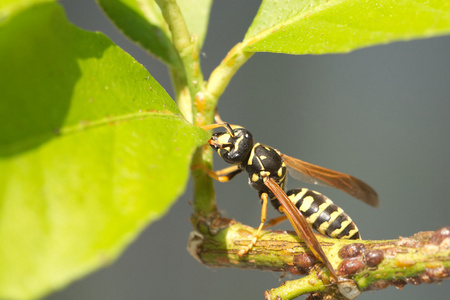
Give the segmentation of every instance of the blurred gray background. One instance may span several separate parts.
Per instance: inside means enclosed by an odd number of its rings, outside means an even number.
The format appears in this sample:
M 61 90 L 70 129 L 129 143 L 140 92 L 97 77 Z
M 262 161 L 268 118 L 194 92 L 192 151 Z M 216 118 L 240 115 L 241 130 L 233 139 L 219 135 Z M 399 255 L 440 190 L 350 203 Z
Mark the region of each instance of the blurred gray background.
M 381 208 L 374 209 L 338 191 L 320 187 L 314 188 L 330 197 L 350 215 L 357 224 L 364 239 L 388 239 L 407 236 L 422 230 L 434 230 L 450 224 L 449 194 L 450 190 L 450 36 L 374 47 L 343 55 L 293 56 L 274 54 L 256 54 L 237 74 L 220 100 L 219 108 L 222 118 L 231 123 L 240 124 L 251 130 L 256 140 L 277 148 L 282 152 L 309 162 L 354 175 L 369 183 L 378 191 L 381 199 Z M 189 218 L 192 210 L 189 204 L 192 192 L 190 187 L 164 218 L 148 227 L 114 264 L 92 274 L 49 296 L 46 300 L 93 299 L 263 299 L 264 290 L 280 285 L 279 273 L 229 269 L 212 269 L 202 266 L 186 252 L 186 242 L 191 229 Z M 242 39 L 261 1 L 236 1 L 216 1 L 211 9 L 210 26 L 203 51 L 203 70 L 206 78 L 231 47 Z M 103 32 L 145 66 L 154 77 L 173 95 L 166 67 L 121 35 L 99 9 L 93 0 L 61 1 L 70 20 L 81 28 Z M 247 186 L 246 175 L 240 175 L 230 183 L 216 184 L 218 205 L 225 215 L 254 226 L 259 224 L 260 207 L 256 192 Z M 401 292 L 392 287 L 376 293 L 365 293 L 357 299 L 448 299 L 450 292 L 450 281 L 439 285 L 406 286 Z M 290 180 L 288 187 L 303 187 L 301 183 Z M 272 209 L 269 217 L 279 216 Z M 216 169 L 225 165 L 217 163 Z M 287 223 L 283 228 L 290 229 Z

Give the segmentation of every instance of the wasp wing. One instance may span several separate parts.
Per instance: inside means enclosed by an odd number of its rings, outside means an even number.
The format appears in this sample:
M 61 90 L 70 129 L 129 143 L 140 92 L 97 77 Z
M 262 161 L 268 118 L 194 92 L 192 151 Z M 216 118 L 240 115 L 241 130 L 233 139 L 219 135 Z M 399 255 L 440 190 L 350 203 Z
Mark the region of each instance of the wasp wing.
M 336 281 L 338 281 L 338 278 L 336 274 L 334 269 L 323 251 L 321 246 L 316 237 L 312 229 L 300 211 L 291 201 L 286 194 L 281 188 L 275 181 L 273 178 L 267 177 L 264 183 L 271 191 L 276 197 L 282 206 L 283 210 L 297 234 L 306 244 L 316 257 L 322 261 L 329 270 L 331 275 L 333 276 Z
M 377 207 L 379 204 L 379 199 L 377 194 L 374 189 L 364 182 L 355 177 L 347 174 L 332 170 L 312 164 L 306 162 L 283 154 L 281 156 L 285 162 L 291 176 L 303 182 L 323 185 L 339 189 L 360 200 L 372 206 Z

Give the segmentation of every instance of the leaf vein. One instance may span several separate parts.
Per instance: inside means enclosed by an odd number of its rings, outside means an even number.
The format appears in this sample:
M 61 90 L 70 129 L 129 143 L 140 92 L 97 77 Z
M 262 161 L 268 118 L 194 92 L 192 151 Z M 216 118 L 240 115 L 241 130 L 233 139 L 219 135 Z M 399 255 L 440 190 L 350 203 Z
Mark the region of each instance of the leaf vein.
M 136 120 L 145 119 L 150 117 L 167 118 L 171 117 L 182 118 L 184 119 L 182 115 L 174 113 L 168 110 L 162 111 L 155 111 L 151 110 L 145 111 L 141 110 L 138 112 L 116 116 L 105 117 L 97 120 L 82 120 L 77 124 L 64 127 L 55 131 L 58 135 L 65 135 L 87 130 L 98 127 L 106 125 L 118 125 L 125 122 L 132 120 Z

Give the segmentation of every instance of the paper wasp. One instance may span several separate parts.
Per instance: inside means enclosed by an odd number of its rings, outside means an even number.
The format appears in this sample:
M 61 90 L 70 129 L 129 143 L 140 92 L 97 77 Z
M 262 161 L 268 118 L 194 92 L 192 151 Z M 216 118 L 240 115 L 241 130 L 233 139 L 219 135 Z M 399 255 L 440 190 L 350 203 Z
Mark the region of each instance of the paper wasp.
M 304 182 L 326 185 L 339 189 L 372 206 L 377 206 L 379 201 L 377 194 L 370 186 L 355 177 L 308 163 L 286 155 L 271 147 L 258 143 L 254 143 L 252 135 L 249 131 L 242 127 L 223 122 L 216 116 L 218 123 L 201 127 L 206 130 L 225 127 L 226 131 L 214 133 L 208 143 L 219 155 L 226 162 L 233 166 L 215 172 L 207 171 L 210 176 L 219 181 L 226 182 L 245 170 L 249 175 L 249 185 L 258 191 L 262 204 L 261 221 L 257 231 L 249 245 L 238 252 L 239 256 L 243 256 L 255 245 L 266 220 L 267 203 L 270 201 L 275 208 L 286 215 L 298 235 L 307 245 L 316 257 L 321 260 L 329 270 L 332 277 L 338 283 L 338 277 L 322 249 L 311 227 L 324 234 L 334 238 L 360 239 L 358 229 L 349 216 L 322 194 L 306 189 L 296 189 L 285 192 L 287 169 L 293 177 Z

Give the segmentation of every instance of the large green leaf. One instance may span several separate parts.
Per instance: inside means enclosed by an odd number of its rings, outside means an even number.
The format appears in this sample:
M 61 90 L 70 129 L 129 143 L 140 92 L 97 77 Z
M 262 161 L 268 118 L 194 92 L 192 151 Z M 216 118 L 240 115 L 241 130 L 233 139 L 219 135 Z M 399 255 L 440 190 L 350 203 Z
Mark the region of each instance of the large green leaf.
M 243 50 L 254 52 L 271 52 L 295 54 L 314 54 L 346 52 L 362 47 L 394 41 L 448 34 L 450 33 L 450 0 L 381 0 L 377 1 L 357 0 L 350 1 L 346 0 L 265 0 L 261 5 L 260 9 L 245 37 L 244 42 L 246 46 Z
M 97 0 L 99 4 L 105 12 L 111 19 L 125 34 L 155 55 L 167 63 L 174 65 L 179 64 L 178 57 L 172 43 L 170 30 L 162 15 L 161 10 L 154 0 Z M 200 48 L 203 43 L 206 34 L 210 9 L 212 0 L 177 0 L 178 3 L 185 19 L 189 32 L 198 37 Z
M 25 299 L 38 297 L 94 269 L 109 263 L 124 249 L 149 222 L 162 216 L 185 187 L 191 155 L 196 147 L 208 139 L 207 133 L 185 121 L 169 96 L 142 66 L 102 34 L 83 31 L 68 23 L 60 6 L 54 3 L 42 3 L 34 6 L 23 1 L 15 8 L 8 7 L 9 15 L 1 11 L 5 17 L 0 21 L 0 208 L 0 299 Z

